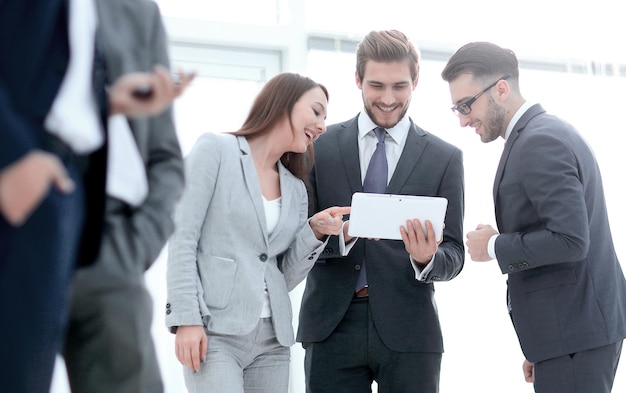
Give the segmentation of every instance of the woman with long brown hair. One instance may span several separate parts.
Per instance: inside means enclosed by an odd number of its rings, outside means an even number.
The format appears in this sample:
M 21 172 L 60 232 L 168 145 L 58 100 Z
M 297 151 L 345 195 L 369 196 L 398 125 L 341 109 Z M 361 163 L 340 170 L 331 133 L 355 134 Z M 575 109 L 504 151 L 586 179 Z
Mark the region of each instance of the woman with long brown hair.
M 288 292 L 304 279 L 324 248 L 327 237 L 341 232 L 343 214 L 349 213 L 349 207 L 331 207 L 308 218 L 308 199 L 305 182 L 313 163 L 312 144 L 325 130 L 328 96 L 326 88 L 307 77 L 292 73 L 282 73 L 269 80 L 257 97 L 242 128 L 234 133 L 205 134 L 198 141 L 187 158 L 187 187 L 176 215 L 177 229 L 170 241 L 167 279 L 168 287 L 166 325 L 176 334 L 175 347 L 177 357 L 183 365 L 186 385 L 189 392 L 256 392 L 279 393 L 288 391 L 290 347 L 294 342 L 291 307 Z

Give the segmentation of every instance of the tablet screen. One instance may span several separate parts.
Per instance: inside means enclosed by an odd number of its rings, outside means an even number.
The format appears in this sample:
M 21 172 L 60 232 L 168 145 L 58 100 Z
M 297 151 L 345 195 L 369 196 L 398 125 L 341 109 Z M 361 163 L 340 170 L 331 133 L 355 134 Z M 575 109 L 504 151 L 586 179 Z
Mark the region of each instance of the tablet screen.
M 419 219 L 423 226 L 426 220 L 430 220 L 433 225 L 437 239 L 441 239 L 448 199 L 441 197 L 433 197 L 404 195 L 361 193 L 357 192 L 353 194 L 351 206 L 350 223 L 348 229 L 348 235 L 357 237 L 401 240 L 400 226 L 406 226 L 406 221 L 410 219 Z

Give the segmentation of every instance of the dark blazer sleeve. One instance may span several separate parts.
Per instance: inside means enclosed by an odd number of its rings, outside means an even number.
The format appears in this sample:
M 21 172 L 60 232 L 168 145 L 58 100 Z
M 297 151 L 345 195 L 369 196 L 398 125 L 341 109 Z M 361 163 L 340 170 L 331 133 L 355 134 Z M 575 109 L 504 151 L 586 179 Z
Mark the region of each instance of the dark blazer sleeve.
M 437 195 L 447 198 L 448 204 L 445 220 L 445 227 L 443 233 L 443 241 L 439 246 L 434 259 L 431 263 L 434 265 L 425 278 L 425 282 L 442 281 L 447 281 L 457 276 L 463 268 L 465 252 L 463 241 L 464 195 L 464 170 L 462 153 L 460 149 L 454 149 L 452 153 L 447 156 L 447 160 Z
M 27 153 L 27 152 L 35 147 L 35 143 L 32 138 L 33 133 L 26 123 L 15 111 L 8 92 L 0 76 L 0 128 L 3 132 L 0 132 L 0 170 L 16 161 Z
M 589 214 L 583 187 L 583 173 L 581 167 L 581 158 L 575 152 L 586 148 L 576 139 L 565 138 L 550 131 L 552 129 L 566 129 L 567 125 L 544 115 L 540 121 L 533 120 L 533 131 L 523 131 L 513 144 L 506 167 L 508 174 L 498 186 L 496 203 L 499 216 L 505 218 L 499 221 L 503 224 L 496 242 L 496 252 L 502 272 L 506 274 L 547 265 L 583 260 L 586 256 L 590 241 Z M 596 167 L 593 163 L 586 163 L 591 167 Z
M 43 119 L 48 112 L 61 83 L 68 58 L 67 42 L 61 38 L 68 36 L 62 18 L 54 18 L 54 14 L 66 12 L 60 0 L 48 1 L 25 1 L 21 2 L 0 1 L 0 170 L 21 158 L 31 150 L 38 147 L 40 138 L 43 132 Z

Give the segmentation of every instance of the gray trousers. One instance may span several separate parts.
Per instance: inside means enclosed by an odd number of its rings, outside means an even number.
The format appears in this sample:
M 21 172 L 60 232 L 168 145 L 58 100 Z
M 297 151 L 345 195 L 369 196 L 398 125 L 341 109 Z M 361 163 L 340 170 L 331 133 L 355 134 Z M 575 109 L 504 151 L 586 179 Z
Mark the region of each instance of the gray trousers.
M 190 393 L 287 393 L 289 382 L 289 371 L 290 349 L 279 344 L 276 338 L 271 318 L 262 318 L 252 332 L 246 335 L 236 336 L 208 334 L 208 350 L 206 358 L 202 363 L 200 371 L 196 372 L 184 367 L 184 377 L 187 388 Z
M 164 391 L 151 333 L 153 303 L 143 281 L 143 268 L 132 262 L 124 264 L 105 251 L 102 258 L 94 265 L 79 270 L 74 278 L 72 299 L 69 323 L 63 354 L 67 369 L 70 386 L 73 393 L 160 393 Z

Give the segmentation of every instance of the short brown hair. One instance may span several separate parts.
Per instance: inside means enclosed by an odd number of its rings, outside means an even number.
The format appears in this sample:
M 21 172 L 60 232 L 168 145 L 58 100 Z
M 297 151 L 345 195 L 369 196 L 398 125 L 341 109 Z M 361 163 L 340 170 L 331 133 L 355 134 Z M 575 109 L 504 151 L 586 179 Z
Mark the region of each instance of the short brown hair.
M 385 30 L 381 31 L 372 31 L 364 37 L 357 47 L 357 59 L 356 68 L 360 80 L 363 80 L 366 64 L 369 59 L 378 62 L 402 62 L 406 61 L 409 63 L 412 81 L 417 79 L 419 71 L 419 51 L 408 38 L 405 34 L 396 30 Z

